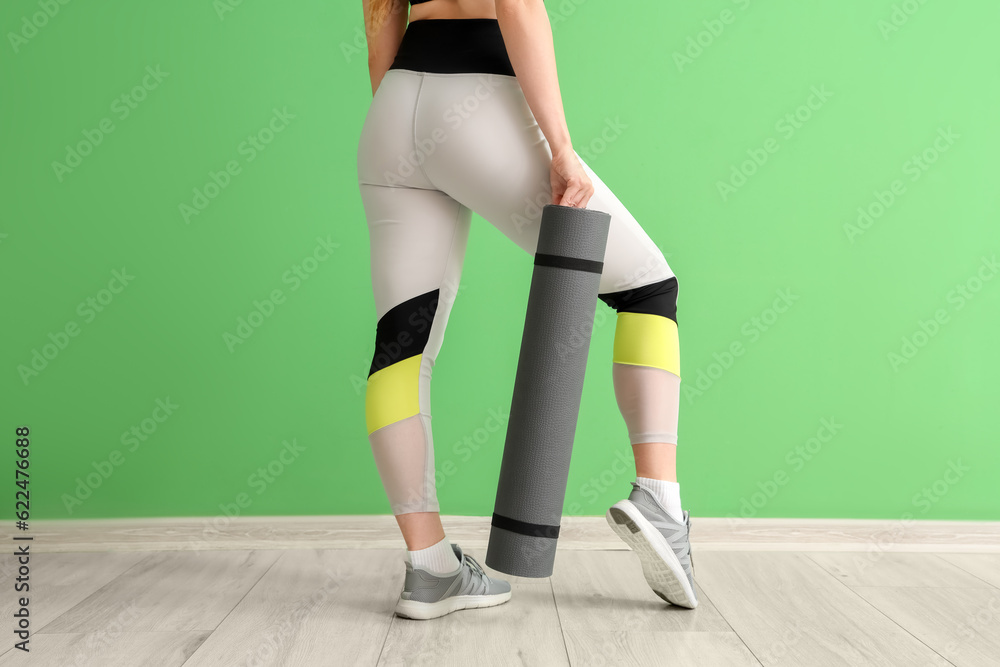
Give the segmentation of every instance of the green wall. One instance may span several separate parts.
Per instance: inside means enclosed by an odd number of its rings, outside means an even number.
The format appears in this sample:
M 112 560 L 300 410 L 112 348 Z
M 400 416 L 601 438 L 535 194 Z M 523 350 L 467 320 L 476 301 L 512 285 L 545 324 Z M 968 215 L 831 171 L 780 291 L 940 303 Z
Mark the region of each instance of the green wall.
M 725 0 L 630 4 L 549 0 L 560 78 L 573 144 L 649 232 L 678 274 L 683 386 L 679 463 L 684 501 L 695 516 L 999 519 L 997 425 L 1000 304 L 997 157 L 1000 153 L 997 2 Z M 253 515 L 388 513 L 388 506 L 366 438 L 363 385 L 375 343 L 366 225 L 356 184 L 355 150 L 370 95 L 359 2 L 72 3 L 11 1 L 2 4 L 2 220 L 0 230 L 3 324 L 0 429 L 13 453 L 15 426 L 30 426 L 31 517 L 219 516 L 224 507 Z M 433 391 L 439 495 L 444 514 L 490 515 L 505 430 L 488 430 L 509 408 L 532 260 L 479 217 L 474 217 L 463 281 L 436 369 Z M 635 469 L 610 379 L 614 312 L 599 305 L 566 501 L 567 514 L 598 515 L 627 493 Z M 259 308 L 268 313 L 242 336 L 237 323 Z

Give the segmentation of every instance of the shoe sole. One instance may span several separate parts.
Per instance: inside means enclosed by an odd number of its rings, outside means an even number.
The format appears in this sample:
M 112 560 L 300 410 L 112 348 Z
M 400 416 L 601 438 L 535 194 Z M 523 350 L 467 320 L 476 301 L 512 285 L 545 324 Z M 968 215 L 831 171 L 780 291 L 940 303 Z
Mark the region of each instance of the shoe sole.
M 644 517 L 631 501 L 623 500 L 610 507 L 605 516 L 609 524 L 622 540 L 639 556 L 644 576 L 654 593 L 667 602 L 680 606 L 693 609 L 697 606 L 697 601 L 679 560 L 664 536 Z
M 492 595 L 476 595 L 454 596 L 432 603 L 400 599 L 395 609 L 395 613 L 400 616 L 416 620 L 427 620 L 439 617 L 459 610 L 492 607 L 508 601 L 511 597 L 511 590 L 504 593 Z

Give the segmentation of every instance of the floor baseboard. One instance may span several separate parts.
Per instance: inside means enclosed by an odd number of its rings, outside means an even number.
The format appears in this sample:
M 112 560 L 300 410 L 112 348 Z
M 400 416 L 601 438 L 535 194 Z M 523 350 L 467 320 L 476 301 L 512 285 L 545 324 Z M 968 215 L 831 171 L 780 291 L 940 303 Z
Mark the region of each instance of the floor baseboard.
M 333 515 L 329 516 L 169 517 L 66 520 L 32 520 L 30 531 L 15 534 L 19 537 L 31 537 L 31 552 L 156 551 L 234 549 L 381 549 L 406 548 L 394 518 L 389 515 Z M 867 551 L 1000 553 L 1000 522 L 958 521 L 814 519 L 755 518 L 751 519 L 701 517 L 692 519 L 691 544 L 700 551 Z M 614 550 L 627 549 L 601 517 L 566 516 L 562 521 L 558 548 L 566 550 Z M 486 548 L 490 529 L 490 517 L 442 515 L 442 522 L 450 540 L 469 548 Z M 4 539 L 11 540 L 15 535 L 9 532 Z

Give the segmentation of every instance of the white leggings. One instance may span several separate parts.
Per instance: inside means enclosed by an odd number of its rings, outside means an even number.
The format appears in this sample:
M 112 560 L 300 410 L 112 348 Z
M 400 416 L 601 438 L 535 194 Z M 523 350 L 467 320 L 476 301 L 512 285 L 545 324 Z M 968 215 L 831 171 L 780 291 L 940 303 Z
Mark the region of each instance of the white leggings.
M 442 73 L 389 69 L 377 89 L 361 130 L 357 159 L 358 181 L 370 235 L 370 261 L 377 322 L 376 347 L 366 389 L 366 425 L 375 461 L 394 514 L 437 511 L 429 382 L 459 284 L 473 210 L 531 256 L 535 252 L 542 206 L 551 202 L 550 173 L 551 151 L 514 76 L 500 74 Z M 669 283 L 676 303 L 676 280 L 663 255 L 627 209 L 581 158 L 596 191 L 586 206 L 612 215 L 598 295 L 618 310 L 613 358 L 614 392 L 632 444 L 644 442 L 676 443 L 680 380 L 676 317 L 648 305 L 666 303 L 662 288 L 651 298 L 643 293 Z

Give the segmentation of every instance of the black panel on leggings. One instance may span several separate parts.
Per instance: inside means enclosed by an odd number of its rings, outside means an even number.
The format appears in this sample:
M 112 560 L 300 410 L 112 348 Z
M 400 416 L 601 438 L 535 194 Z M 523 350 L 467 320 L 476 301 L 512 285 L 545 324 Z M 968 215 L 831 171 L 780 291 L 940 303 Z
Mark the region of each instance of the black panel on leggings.
M 395 306 L 382 316 L 377 324 L 376 345 L 369 373 L 369 377 L 374 373 L 402 360 L 421 354 L 427 344 L 431 327 L 439 299 L 439 288 L 407 300 Z
M 601 300 L 619 312 L 634 312 L 660 315 L 668 318 L 676 322 L 677 276 L 673 276 L 662 281 L 632 289 L 597 295 Z

